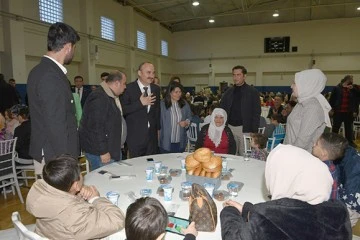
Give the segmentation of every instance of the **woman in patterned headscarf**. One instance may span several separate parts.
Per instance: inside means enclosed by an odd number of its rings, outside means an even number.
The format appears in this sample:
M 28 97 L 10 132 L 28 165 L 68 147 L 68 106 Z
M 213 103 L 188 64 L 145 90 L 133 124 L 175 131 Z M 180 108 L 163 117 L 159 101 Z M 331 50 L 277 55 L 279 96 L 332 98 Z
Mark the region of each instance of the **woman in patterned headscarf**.
M 202 127 L 197 140 L 195 148 L 197 149 L 203 147 L 209 148 L 216 153 L 232 154 L 236 154 L 236 145 L 233 134 L 228 126 L 226 126 L 227 116 L 226 111 L 220 108 L 215 108 L 211 115 L 211 119 L 210 124 L 205 125 Z
M 326 126 L 331 128 L 331 124 L 329 114 L 331 107 L 325 98 L 321 93 L 325 87 L 327 79 L 323 72 L 318 69 L 310 69 L 299 72 L 295 74 L 295 80 L 291 87 L 293 91 L 293 96 L 297 97 L 298 103 L 287 118 L 286 134 L 284 144 L 290 144 L 304 149 L 311 153 L 314 143 L 320 136 L 323 132 Z

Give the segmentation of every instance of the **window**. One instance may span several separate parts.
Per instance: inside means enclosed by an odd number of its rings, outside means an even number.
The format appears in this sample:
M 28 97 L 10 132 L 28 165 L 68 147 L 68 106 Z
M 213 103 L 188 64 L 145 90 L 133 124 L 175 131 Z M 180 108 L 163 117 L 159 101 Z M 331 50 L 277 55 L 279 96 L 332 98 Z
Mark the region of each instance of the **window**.
M 146 34 L 144 32 L 138 31 L 137 32 L 137 47 L 141 49 L 145 50 L 147 49 Z
M 39 0 L 39 6 L 40 20 L 45 22 L 52 23 L 50 24 L 57 22 L 63 22 L 63 4 L 62 0 Z
M 102 16 L 101 17 L 101 37 L 108 40 L 115 41 L 115 27 L 114 22 L 112 19 Z
M 161 40 L 161 54 L 164 56 L 168 56 L 168 42 L 164 40 Z

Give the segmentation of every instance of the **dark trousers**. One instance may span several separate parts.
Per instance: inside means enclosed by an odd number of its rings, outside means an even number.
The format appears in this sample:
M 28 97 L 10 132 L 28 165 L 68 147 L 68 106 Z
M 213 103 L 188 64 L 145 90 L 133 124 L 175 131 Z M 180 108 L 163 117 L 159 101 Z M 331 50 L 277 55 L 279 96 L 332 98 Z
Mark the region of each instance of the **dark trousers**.
M 168 151 L 160 147 L 160 153 L 164 154 L 165 153 L 181 153 L 185 151 L 185 148 L 180 148 L 180 143 L 171 143 L 171 147 L 170 151 Z
M 141 145 L 131 146 L 129 143 L 128 145 L 130 158 L 133 158 L 142 156 L 146 156 L 156 154 L 158 153 L 158 141 L 157 130 L 149 128 L 148 134 L 144 136 L 140 136 L 139 134 L 139 138 L 146 138 L 145 145 Z
M 342 122 L 344 122 L 345 134 L 345 138 L 349 141 L 347 142 L 352 143 L 353 141 L 353 118 L 354 120 L 353 113 L 351 112 L 335 112 L 333 118 L 333 123 L 332 132 L 335 133 L 339 133 L 339 130 L 341 126 Z

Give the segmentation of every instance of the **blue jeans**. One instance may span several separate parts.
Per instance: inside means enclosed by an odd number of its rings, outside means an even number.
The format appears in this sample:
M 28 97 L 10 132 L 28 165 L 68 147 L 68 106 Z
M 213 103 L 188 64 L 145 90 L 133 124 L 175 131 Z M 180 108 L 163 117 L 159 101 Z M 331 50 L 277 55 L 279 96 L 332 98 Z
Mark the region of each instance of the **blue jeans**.
M 85 156 L 88 161 L 89 161 L 90 167 L 90 171 L 92 171 L 96 169 L 109 164 L 114 162 L 114 160 L 112 159 L 107 163 L 105 163 L 105 164 L 101 162 L 101 159 L 99 155 L 94 155 L 89 153 L 85 153 Z

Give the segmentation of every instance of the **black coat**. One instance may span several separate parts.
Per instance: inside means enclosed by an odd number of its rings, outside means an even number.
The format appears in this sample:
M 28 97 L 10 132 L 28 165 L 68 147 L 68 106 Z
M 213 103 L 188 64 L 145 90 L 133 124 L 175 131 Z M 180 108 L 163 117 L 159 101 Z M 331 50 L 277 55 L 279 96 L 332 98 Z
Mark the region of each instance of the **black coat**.
M 133 152 L 138 152 L 142 149 L 149 149 L 148 145 L 151 147 L 150 152 L 147 152 L 146 155 L 155 154 L 157 153 L 158 143 L 157 131 L 160 130 L 160 90 L 159 86 L 152 84 L 150 86 L 151 92 L 156 98 L 154 105 L 151 105 L 149 113 L 147 110 L 147 106 L 143 106 L 140 100 L 140 97 L 142 93 L 136 80 L 126 85 L 126 89 L 124 93 L 121 97 L 121 102 L 123 109 L 125 118 L 127 125 L 127 143 L 131 154 Z M 148 122 L 151 125 L 148 128 Z
M 247 202 L 244 204 L 242 214 L 234 207 L 225 207 L 220 214 L 222 238 L 224 240 L 318 240 L 348 240 L 352 239 L 352 232 L 348 212 L 345 205 L 339 201 L 330 201 L 315 205 L 311 205 L 305 202 L 294 199 L 284 198 L 253 205 Z
M 4 114 L 4 111 L 19 103 L 17 97 L 15 88 L 10 85 L 3 80 L 0 80 L 0 113 Z
M 79 154 L 79 142 L 77 128 L 77 124 L 74 101 L 69 81 L 64 73 L 57 64 L 47 57 L 43 57 L 40 63 L 32 69 L 28 77 L 27 90 L 29 105 L 31 120 L 31 130 L 30 155 L 36 160 L 41 161 L 43 156 L 42 151 L 47 162 L 63 154 L 68 154 L 78 158 Z
M 359 108 L 360 92 L 360 87 L 356 85 L 353 85 L 353 90 L 352 88 L 349 92 L 349 103 L 348 101 L 349 107 L 349 112 L 357 113 Z M 339 84 L 333 88 L 329 101 L 329 102 L 331 106 L 334 111 L 339 111 L 341 106 L 342 97 L 342 86 L 343 85 Z
M 231 154 L 235 155 L 236 153 L 236 143 L 233 134 L 231 130 L 228 126 L 225 126 L 224 130 L 227 136 L 228 140 L 228 153 L 226 154 Z M 207 124 L 202 127 L 197 139 L 197 141 L 195 145 L 195 150 L 204 146 L 205 137 L 208 135 L 208 131 L 210 124 Z
M 16 150 L 18 154 L 18 157 L 24 159 L 31 159 L 33 158 L 29 155 L 29 151 L 31 132 L 31 124 L 30 120 L 27 120 L 17 127 L 15 129 L 14 134 L 14 138 L 16 137 L 18 138 L 16 144 Z
M 260 122 L 261 108 L 259 92 L 253 87 L 248 85 L 249 84 L 244 83 L 243 88 L 244 88 L 242 94 L 241 102 L 235 104 L 241 104 L 241 111 L 243 123 L 243 133 L 257 133 L 259 126 Z M 223 95 L 221 100 L 220 107 L 226 111 L 228 116 L 230 116 L 230 112 L 233 102 L 233 97 L 234 87 L 229 87 Z
M 109 152 L 112 160 L 120 161 L 122 125 L 122 118 L 120 109 L 116 106 L 115 99 L 107 95 L 103 88 L 99 87 L 89 95 L 84 107 L 79 129 L 81 149 L 88 153 L 99 156 Z

